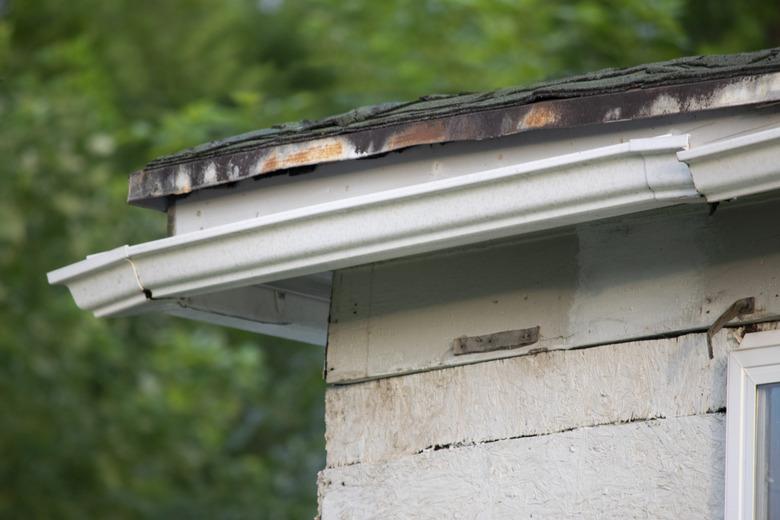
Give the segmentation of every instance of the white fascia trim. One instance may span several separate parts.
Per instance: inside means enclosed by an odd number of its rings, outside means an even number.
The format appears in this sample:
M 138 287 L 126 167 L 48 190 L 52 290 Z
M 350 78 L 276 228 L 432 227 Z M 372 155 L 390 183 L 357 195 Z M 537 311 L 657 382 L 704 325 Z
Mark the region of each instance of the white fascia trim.
M 752 194 L 780 189 L 780 127 L 769 129 L 719 141 L 714 143 L 679 152 L 678 158 L 688 164 L 691 169 L 696 188 L 704 195 L 708 202 L 715 202 Z
M 447 248 L 690 201 L 702 200 L 693 184 L 688 167 L 677 159 L 676 152 L 687 148 L 688 135 L 665 135 L 493 169 L 471 174 L 288 211 L 109 251 L 49 273 L 49 283 L 67 285 L 79 306 L 101 316 L 138 311 L 147 299 L 166 299 L 267 282 Z

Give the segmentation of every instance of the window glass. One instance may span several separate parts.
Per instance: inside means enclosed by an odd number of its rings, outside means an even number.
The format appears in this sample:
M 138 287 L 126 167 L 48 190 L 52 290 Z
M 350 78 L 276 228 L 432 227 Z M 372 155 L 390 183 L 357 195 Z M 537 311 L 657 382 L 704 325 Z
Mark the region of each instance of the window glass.
M 757 434 L 756 445 L 756 520 L 767 520 L 780 518 L 780 383 L 769 384 L 758 385 L 757 390 L 756 428 Z

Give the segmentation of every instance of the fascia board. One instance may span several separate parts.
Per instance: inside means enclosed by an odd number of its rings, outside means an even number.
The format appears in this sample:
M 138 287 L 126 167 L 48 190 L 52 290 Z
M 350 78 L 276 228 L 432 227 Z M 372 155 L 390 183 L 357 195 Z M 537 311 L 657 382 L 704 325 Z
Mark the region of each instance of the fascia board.
M 689 165 L 697 190 L 704 195 L 708 202 L 715 202 L 772 190 L 780 189 L 780 126 L 770 129 L 726 139 L 689 150 L 682 151 L 677 154 L 679 159 Z
M 316 133 L 304 132 L 291 140 L 283 138 L 281 142 L 247 141 L 235 147 L 220 148 L 220 144 L 206 145 L 211 151 L 187 152 L 158 160 L 131 175 L 128 196 L 129 203 L 164 210 L 167 206 L 167 197 L 185 195 L 202 189 L 262 176 L 275 171 L 309 165 L 352 160 L 374 156 L 410 147 L 438 143 L 464 142 L 503 137 L 541 129 L 567 129 L 593 125 L 610 125 L 617 122 L 637 121 L 680 114 L 699 114 L 711 110 L 742 106 L 755 106 L 776 101 L 780 98 L 780 74 L 760 66 L 769 53 L 763 50 L 758 62 L 748 65 L 754 75 L 744 68 L 735 76 L 718 78 L 718 68 L 703 67 L 699 62 L 691 68 L 674 66 L 670 69 L 648 66 L 649 76 L 638 80 L 637 72 L 612 71 L 609 92 L 581 92 L 573 97 L 549 96 L 550 92 L 542 88 L 540 100 L 532 98 L 496 104 L 479 101 L 472 107 L 461 104 L 454 111 L 445 109 L 447 102 L 432 111 L 423 108 L 415 117 L 397 119 L 398 112 L 381 122 L 370 118 L 353 127 L 338 125 L 328 130 L 320 126 Z M 657 75 L 661 68 L 688 76 L 687 82 L 676 76 L 671 83 L 659 82 L 644 84 L 647 79 Z M 612 82 L 622 78 L 623 89 Z M 574 85 L 568 82 L 567 91 Z
M 277 280 L 447 248 L 690 201 L 701 200 L 686 165 L 678 160 L 675 153 L 687 147 L 688 135 L 663 135 L 499 168 L 471 174 L 288 211 L 123 248 L 50 272 L 49 282 L 68 284 L 78 305 L 101 316 L 131 311 L 147 299 L 175 298 Z

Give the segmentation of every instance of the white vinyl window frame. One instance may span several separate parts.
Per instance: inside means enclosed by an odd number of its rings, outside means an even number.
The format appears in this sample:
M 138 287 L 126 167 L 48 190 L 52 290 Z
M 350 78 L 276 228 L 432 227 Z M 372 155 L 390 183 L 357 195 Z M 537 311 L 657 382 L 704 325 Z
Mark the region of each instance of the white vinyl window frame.
M 755 514 L 756 490 L 755 481 L 756 467 L 755 463 L 757 410 L 757 387 L 760 385 L 780 382 L 780 331 L 765 331 L 745 335 L 739 349 L 730 353 L 728 362 L 727 407 L 725 498 L 725 520 L 753 520 Z

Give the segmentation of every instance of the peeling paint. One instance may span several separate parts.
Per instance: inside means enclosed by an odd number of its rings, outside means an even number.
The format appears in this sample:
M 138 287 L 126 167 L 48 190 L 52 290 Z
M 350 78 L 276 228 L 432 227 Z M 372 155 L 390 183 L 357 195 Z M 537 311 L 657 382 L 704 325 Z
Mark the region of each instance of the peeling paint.
M 672 96 L 664 94 L 661 94 L 653 100 L 651 104 L 640 113 L 642 117 L 649 117 L 673 114 L 683 111 L 683 105 L 679 100 Z
M 543 128 L 553 126 L 560 121 L 561 114 L 556 111 L 554 107 L 545 104 L 534 107 L 526 114 L 518 125 L 518 129 L 524 129 Z
M 621 119 L 621 114 L 622 112 L 620 107 L 616 107 L 607 111 L 604 117 L 604 122 L 617 121 Z
M 216 184 L 218 180 L 217 177 L 217 173 L 216 164 L 213 162 L 209 162 L 204 171 L 203 176 L 203 183 L 207 185 L 211 185 Z
M 445 121 L 428 121 L 418 125 L 410 126 L 392 135 L 388 140 L 386 144 L 387 148 L 396 150 L 419 144 L 424 144 L 438 142 L 442 142 L 447 140 L 447 127 Z
M 189 193 L 192 189 L 192 185 L 189 173 L 189 168 L 184 165 L 180 165 L 177 169 L 175 179 L 175 185 L 178 193 L 183 194 Z
M 330 138 L 311 142 L 277 147 L 267 156 L 258 161 L 257 173 L 265 173 L 294 167 L 305 164 L 313 164 L 338 160 L 345 157 L 356 157 L 354 150 L 347 150 L 349 144 L 344 138 Z

